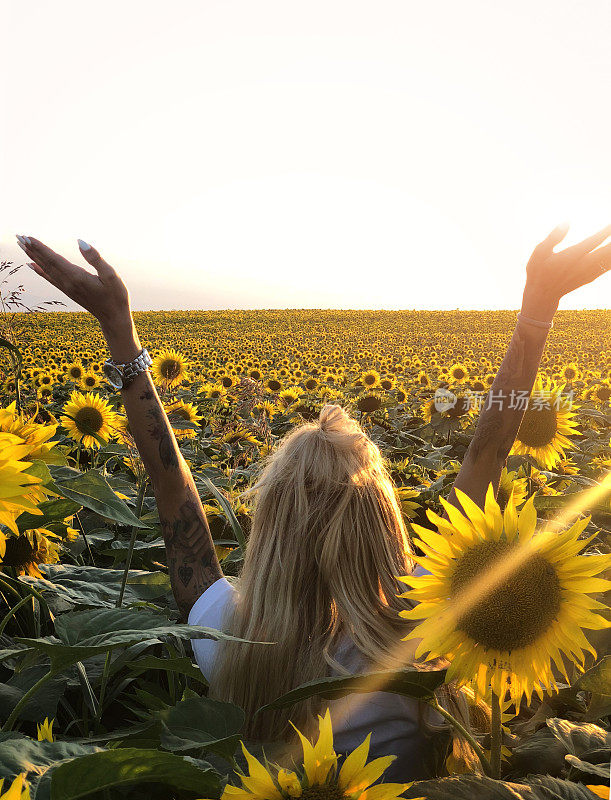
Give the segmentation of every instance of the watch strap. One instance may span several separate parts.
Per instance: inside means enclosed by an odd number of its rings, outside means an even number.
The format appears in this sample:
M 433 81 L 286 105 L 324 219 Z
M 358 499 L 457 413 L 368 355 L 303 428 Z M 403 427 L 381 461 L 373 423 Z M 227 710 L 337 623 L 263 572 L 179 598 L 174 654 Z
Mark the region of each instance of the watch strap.
M 152 360 L 146 348 L 143 348 L 140 354 L 131 361 L 126 363 L 119 363 L 109 360 L 109 363 L 111 363 L 121 371 L 123 379 L 123 388 L 125 388 L 142 372 L 147 371 L 152 364 Z

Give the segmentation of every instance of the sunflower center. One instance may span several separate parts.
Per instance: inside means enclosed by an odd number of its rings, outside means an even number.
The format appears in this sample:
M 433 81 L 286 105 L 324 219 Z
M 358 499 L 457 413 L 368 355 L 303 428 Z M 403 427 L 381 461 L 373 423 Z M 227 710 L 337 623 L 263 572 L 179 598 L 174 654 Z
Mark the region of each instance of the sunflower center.
M 560 584 L 555 568 L 540 554 L 533 554 L 501 581 L 497 583 L 460 616 L 455 625 L 485 649 L 509 652 L 534 644 L 540 635 L 545 632 L 559 611 L 561 596 Z M 458 559 L 451 581 L 451 595 L 455 596 L 463 591 L 476 579 L 486 575 L 493 576 L 495 565 L 501 565 L 515 550 L 515 546 L 506 542 L 485 541 L 478 544 L 468 550 Z
M 6 542 L 6 551 L 2 562 L 6 566 L 12 566 L 21 568 L 30 563 L 34 560 L 35 549 L 25 535 L 21 535 L 17 537 L 9 537 Z
M 96 433 L 103 427 L 104 421 L 102 414 L 98 409 L 88 406 L 78 410 L 75 416 L 75 422 L 80 432 L 87 434 L 91 433 L 92 431 Z
M 359 410 L 366 413 L 370 413 L 379 409 L 381 405 L 381 401 L 377 396 L 371 395 L 360 398 L 357 402 L 357 406 Z
M 557 431 L 557 411 L 553 408 L 535 408 L 529 407 L 525 413 L 518 431 L 517 438 L 523 444 L 530 447 L 542 447 L 548 445 L 552 442 Z
M 344 800 L 345 796 L 344 792 L 338 787 L 340 786 L 329 784 L 331 785 L 317 785 L 310 787 L 304 788 L 300 796 L 301 800 Z
M 599 399 L 606 402 L 611 398 L 611 388 L 605 386 L 601 386 L 596 389 L 596 394 Z
M 181 367 L 180 362 L 174 359 L 165 359 L 160 366 L 160 371 L 163 376 L 166 380 L 175 380 L 181 373 Z

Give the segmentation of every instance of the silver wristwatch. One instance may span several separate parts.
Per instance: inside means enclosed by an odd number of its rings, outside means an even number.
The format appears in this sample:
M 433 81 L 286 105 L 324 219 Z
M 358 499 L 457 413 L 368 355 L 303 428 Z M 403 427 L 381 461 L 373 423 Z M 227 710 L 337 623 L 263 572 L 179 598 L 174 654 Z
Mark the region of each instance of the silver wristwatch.
M 120 363 L 114 362 L 111 358 L 105 361 L 103 367 L 103 371 L 106 378 L 113 388 L 118 389 L 124 389 L 128 387 L 137 375 L 148 370 L 152 364 L 152 360 L 147 350 L 142 348 L 141 353 L 131 361 L 127 363 Z

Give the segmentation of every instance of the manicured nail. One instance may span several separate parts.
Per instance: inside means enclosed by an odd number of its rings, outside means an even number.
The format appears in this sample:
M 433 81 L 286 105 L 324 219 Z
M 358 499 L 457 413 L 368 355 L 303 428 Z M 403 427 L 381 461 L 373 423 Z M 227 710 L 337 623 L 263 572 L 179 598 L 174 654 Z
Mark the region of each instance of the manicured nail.
M 81 250 L 83 251 L 87 251 L 91 249 L 91 245 L 90 245 L 82 239 L 78 239 L 78 243 Z
M 20 248 L 26 252 L 26 247 L 24 243 L 20 241 L 17 242 L 17 243 Z
M 28 246 L 31 246 L 31 241 L 29 237 L 28 236 L 24 236 L 23 238 Z
M 25 243 L 25 237 L 21 235 L 16 235 L 16 237 L 21 244 Z

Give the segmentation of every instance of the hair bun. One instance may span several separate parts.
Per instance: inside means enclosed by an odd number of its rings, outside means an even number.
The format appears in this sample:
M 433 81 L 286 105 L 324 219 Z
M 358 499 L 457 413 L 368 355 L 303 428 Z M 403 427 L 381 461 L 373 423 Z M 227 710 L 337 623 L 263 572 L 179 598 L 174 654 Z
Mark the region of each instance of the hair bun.
M 346 431 L 353 427 L 353 421 L 343 408 L 335 404 L 325 404 L 319 414 L 319 423 L 320 427 L 323 432 L 338 431 Z

